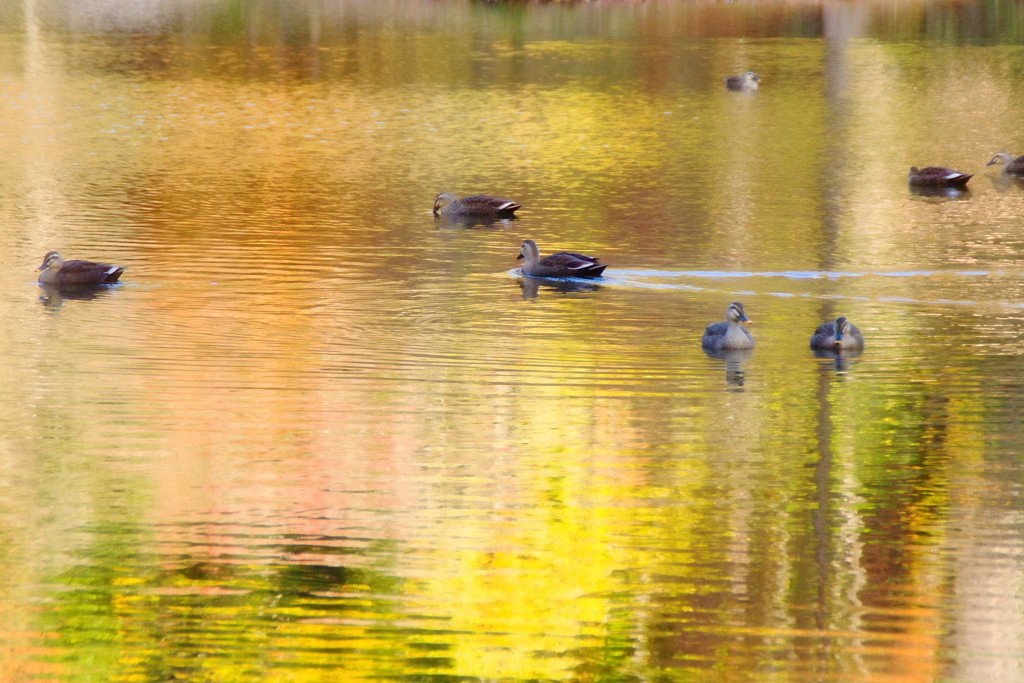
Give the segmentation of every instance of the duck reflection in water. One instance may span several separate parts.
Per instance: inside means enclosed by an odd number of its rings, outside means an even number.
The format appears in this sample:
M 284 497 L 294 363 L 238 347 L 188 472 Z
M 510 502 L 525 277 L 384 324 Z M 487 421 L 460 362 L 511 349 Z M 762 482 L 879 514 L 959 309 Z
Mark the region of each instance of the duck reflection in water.
M 44 283 L 39 285 L 40 289 L 40 301 L 46 308 L 53 309 L 61 308 L 65 300 L 92 300 L 107 296 L 111 293 L 112 287 L 100 285 L 68 285 L 60 286 Z
M 704 353 L 710 358 L 725 360 L 725 378 L 728 391 L 744 391 L 745 373 L 743 367 L 745 361 L 753 354 L 753 348 L 723 350 L 704 347 Z
M 434 217 L 436 229 L 455 228 L 471 229 L 476 228 L 507 227 L 512 226 L 516 217 L 505 218 L 490 216 L 464 215 L 449 215 L 441 214 Z
M 862 349 L 855 349 L 838 351 L 827 349 L 814 349 L 814 356 L 819 359 L 833 361 L 829 363 L 822 362 L 822 370 L 833 370 L 838 373 L 844 373 L 850 369 L 851 365 L 851 361 L 859 357 L 862 353 Z
M 530 299 L 538 297 L 540 287 L 565 294 L 571 293 L 592 292 L 600 290 L 602 286 L 596 283 L 574 280 L 559 280 L 547 278 L 539 278 L 527 276 L 523 276 L 518 280 L 522 291 L 523 299 Z
M 971 198 L 971 192 L 969 188 L 965 187 L 940 187 L 920 185 L 909 185 L 911 195 L 932 201 L 955 200 L 962 200 Z

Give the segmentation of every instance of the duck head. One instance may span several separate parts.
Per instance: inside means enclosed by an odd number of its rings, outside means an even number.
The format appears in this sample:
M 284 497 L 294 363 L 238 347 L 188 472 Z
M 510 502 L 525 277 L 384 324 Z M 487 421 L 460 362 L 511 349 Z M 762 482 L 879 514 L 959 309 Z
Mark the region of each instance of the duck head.
M 997 163 L 1001 163 L 1005 164 L 1014 160 L 1013 156 L 1007 152 L 1002 151 L 995 154 L 993 158 L 985 166 L 992 165 Z
M 433 214 L 437 217 L 442 208 L 458 200 L 452 193 L 445 192 L 438 194 L 435 198 L 433 210 Z
M 727 321 L 736 324 L 742 323 L 751 325 L 752 321 L 746 317 L 742 303 L 737 302 L 733 302 L 727 310 Z
M 55 251 L 51 251 L 46 254 L 42 263 L 36 270 L 40 271 L 51 269 L 59 270 L 63 265 L 63 261 L 61 255 Z

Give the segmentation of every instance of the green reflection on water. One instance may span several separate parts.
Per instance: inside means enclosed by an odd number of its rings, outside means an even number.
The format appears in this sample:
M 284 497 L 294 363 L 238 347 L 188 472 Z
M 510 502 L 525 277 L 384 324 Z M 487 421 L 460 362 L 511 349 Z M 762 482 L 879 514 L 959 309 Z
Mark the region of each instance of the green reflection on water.
M 276 669 L 308 671 L 339 667 L 354 676 L 399 672 L 401 663 L 422 667 L 427 658 L 406 657 L 400 629 L 386 629 L 390 637 L 382 641 L 374 632 L 399 617 L 394 598 L 402 593 L 402 581 L 376 569 L 317 564 L 269 564 L 256 558 L 226 551 L 221 558 L 199 559 L 185 555 L 137 552 L 139 548 L 153 549 L 155 530 L 121 524 L 87 530 L 93 541 L 79 555 L 83 563 L 54 579 L 56 605 L 46 610 L 41 624 L 54 635 L 47 644 L 64 652 L 53 658 L 69 680 L 93 680 L 98 676 L 111 680 L 260 680 Z M 346 539 L 301 539 L 302 546 L 282 544 L 288 538 L 247 539 L 262 554 L 335 556 L 375 554 L 379 558 L 394 552 L 380 542 L 363 551 L 344 546 Z M 409 650 L 432 649 L 431 643 L 410 642 Z M 437 656 L 435 669 L 444 659 Z

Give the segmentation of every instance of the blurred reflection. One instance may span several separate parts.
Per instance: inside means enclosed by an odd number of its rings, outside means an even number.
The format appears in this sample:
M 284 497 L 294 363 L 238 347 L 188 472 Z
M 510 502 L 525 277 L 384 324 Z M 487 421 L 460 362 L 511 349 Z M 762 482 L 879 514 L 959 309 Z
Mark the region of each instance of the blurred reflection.
M 725 377 L 728 390 L 733 391 L 743 391 L 744 381 L 744 376 L 743 363 L 753 354 L 753 349 L 719 350 L 713 350 L 704 348 L 704 353 L 711 358 L 721 359 L 725 361 Z
M 499 227 L 506 227 L 511 226 L 516 216 L 504 218 L 473 216 L 450 216 L 440 215 L 435 217 L 435 225 L 437 229 L 456 228 Z
M 910 193 L 925 200 L 938 201 L 959 199 L 962 200 L 971 198 L 971 193 L 969 189 L 965 189 L 949 187 L 931 187 L 915 185 L 909 187 Z
M 829 369 L 833 368 L 837 372 L 844 372 L 848 370 L 850 366 L 850 360 L 855 359 L 861 355 L 863 349 L 858 349 L 837 351 L 829 349 L 814 349 L 813 352 L 816 358 L 823 359 L 831 359 L 834 363 L 821 363 L 822 369 Z
M 992 183 L 993 187 L 997 192 L 1004 193 L 1008 193 L 1024 191 L 1024 178 L 1010 175 L 1000 174 L 992 178 Z
M 53 309 L 60 308 L 65 300 L 73 299 L 86 300 L 96 299 L 108 295 L 113 286 L 109 285 L 69 285 L 57 286 L 49 284 L 40 284 L 40 300 L 45 307 Z
M 563 280 L 543 278 L 538 278 L 527 276 L 521 276 L 519 282 L 524 299 L 536 298 L 542 286 L 546 289 L 563 293 L 590 292 L 597 291 L 602 287 L 598 284 L 574 280 Z

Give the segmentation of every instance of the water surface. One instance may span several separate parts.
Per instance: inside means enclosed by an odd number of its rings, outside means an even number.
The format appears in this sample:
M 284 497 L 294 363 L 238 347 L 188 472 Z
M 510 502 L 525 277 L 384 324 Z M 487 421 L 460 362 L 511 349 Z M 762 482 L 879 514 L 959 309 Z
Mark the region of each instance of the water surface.
M 841 4 L 336 2 L 272 3 L 27 1 L 0 12 L 0 315 L 0 538 L 0 679 L 171 681 L 1020 681 L 1024 673 L 1021 354 L 1024 349 L 1024 187 L 984 165 L 1000 149 L 1024 154 L 1021 6 L 986 3 Z M 79 296 L 39 288 L 33 271 L 48 250 L 127 266 L 123 284 Z M 525 237 L 547 252 L 569 248 L 612 264 L 597 283 L 524 280 L 514 260 Z M 429 211 L 437 192 L 492 193 L 524 203 L 517 220 L 469 224 L 435 221 Z M 725 358 L 703 353 L 699 336 L 736 299 L 746 304 L 757 348 Z M 816 357 L 806 344 L 816 325 L 847 315 L 868 338 L 859 357 Z M 909 166 L 941 165 L 976 174 L 967 194 L 918 196 L 904 182 Z M 763 80 L 755 93 L 726 92 L 720 78 L 753 68 Z

